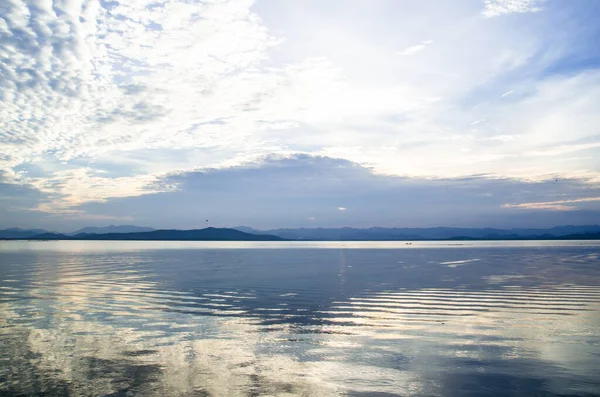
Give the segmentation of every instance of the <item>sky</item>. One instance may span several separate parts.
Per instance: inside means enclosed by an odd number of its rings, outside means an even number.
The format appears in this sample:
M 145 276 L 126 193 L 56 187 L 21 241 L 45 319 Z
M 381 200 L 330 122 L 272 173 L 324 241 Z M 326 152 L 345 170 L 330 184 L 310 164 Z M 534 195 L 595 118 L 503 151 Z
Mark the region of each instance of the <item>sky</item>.
M 600 2 L 581 0 L 325 0 L 160 0 L 3 0 L 0 4 L 0 228 L 17 227 L 67 231 L 89 225 L 132 224 L 162 228 L 198 228 L 207 225 L 223 227 L 244 225 L 262 229 L 288 227 L 396 226 L 533 227 L 600 223 L 600 23 Z

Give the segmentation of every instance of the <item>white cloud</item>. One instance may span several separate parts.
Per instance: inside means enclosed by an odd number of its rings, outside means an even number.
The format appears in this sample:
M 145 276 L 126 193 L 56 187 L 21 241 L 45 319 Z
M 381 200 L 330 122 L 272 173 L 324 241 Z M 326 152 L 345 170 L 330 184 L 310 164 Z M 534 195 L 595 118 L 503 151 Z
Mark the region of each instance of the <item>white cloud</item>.
M 502 22 L 471 17 L 476 10 L 452 6 L 453 17 L 449 19 L 445 5 L 432 9 L 415 2 L 414 14 L 431 21 L 426 29 L 411 16 L 400 16 L 380 5 L 348 5 L 348 15 L 363 14 L 367 7 L 382 30 L 361 28 L 350 16 L 322 21 L 306 10 L 311 4 L 281 4 L 295 11 L 269 20 L 261 5 L 248 0 L 218 0 L 207 2 L 168 0 L 159 5 L 141 0 L 105 7 L 99 1 L 37 2 L 6 0 L 0 14 L 0 166 L 12 182 L 33 185 L 57 199 L 43 210 L 65 210 L 79 203 L 139 195 L 160 189 L 152 183 L 161 175 L 190 169 L 233 166 L 270 154 L 308 153 L 339 157 L 371 166 L 378 173 L 436 178 L 482 173 L 527 179 L 552 173 L 593 176 L 598 171 L 593 159 L 559 162 L 565 148 L 594 148 L 599 123 L 600 73 L 593 71 L 535 79 L 535 71 L 554 59 L 543 58 L 539 67 L 535 57 L 544 49 L 545 32 L 519 32 Z M 486 1 L 486 16 L 537 10 L 542 2 L 526 1 Z M 515 87 L 521 95 L 509 101 L 499 101 L 496 81 Z M 554 162 L 541 161 L 540 154 L 560 149 Z M 522 67 L 527 67 L 528 76 L 518 78 Z M 284 28 L 268 30 L 276 22 Z M 507 75 L 518 76 L 506 83 Z
M 110 178 L 101 176 L 91 168 L 78 168 L 72 170 L 56 172 L 43 178 L 29 178 L 29 183 L 40 191 L 52 195 L 60 196 L 60 200 L 53 201 L 48 203 L 43 203 L 36 209 L 43 212 L 60 213 L 71 213 L 71 207 L 86 202 L 102 202 L 110 198 L 118 198 L 138 196 L 152 192 L 169 191 L 174 190 L 175 186 L 154 186 L 161 175 L 143 175 L 139 176 Z
M 592 149 L 600 147 L 600 142 L 593 142 L 595 143 L 575 144 L 561 145 L 547 149 L 531 151 L 526 153 L 527 155 L 534 156 L 553 156 L 560 155 L 573 152 Z
M 411 46 L 401 52 L 400 55 L 406 56 L 413 55 L 421 51 L 426 48 L 426 45 L 422 44 L 417 45 Z
M 422 44 L 414 45 L 410 46 L 400 52 L 400 55 L 404 56 L 408 56 L 413 55 L 423 50 L 429 45 L 433 43 L 433 41 L 431 40 L 426 40 L 421 43 Z
M 502 207 L 507 208 L 529 209 L 540 210 L 568 211 L 577 209 L 577 207 L 572 205 L 573 204 L 596 202 L 600 201 L 600 197 L 590 197 L 584 198 L 552 201 L 546 202 L 536 202 L 516 204 L 506 204 Z
M 341 211 L 346 211 L 347 208 L 343 207 L 338 207 L 338 210 Z
M 542 10 L 542 5 L 546 0 L 485 0 L 485 7 L 483 13 L 486 17 L 491 17 L 513 13 L 517 13 L 538 12 Z
M 226 129 L 220 124 L 209 124 L 217 119 L 230 117 L 279 80 L 252 70 L 264 57 L 265 49 L 276 43 L 249 9 L 251 1 L 220 1 L 209 3 L 190 3 L 174 0 L 166 2 L 163 6 L 148 7 L 144 1 L 122 3 L 111 9 L 103 9 L 98 1 L 73 1 L 61 8 L 61 3 L 30 3 L 19 0 L 10 0 L 4 8 L 4 33 L 0 41 L 1 76 L 0 115 L 0 150 L 11 155 L 0 164 L 7 169 L 36 161 L 49 154 L 62 163 L 83 156 L 93 158 L 117 150 L 133 150 L 142 148 L 240 146 L 248 129 L 256 128 L 253 120 L 234 120 Z M 81 185 L 77 192 L 94 191 L 104 198 L 104 192 Z M 142 183 L 148 178 L 142 175 L 133 186 Z M 73 174 L 71 180 L 88 183 Z M 79 200 L 94 199 L 88 193 Z M 121 183 L 105 179 L 108 185 Z M 116 188 L 111 191 L 119 196 L 120 189 Z M 128 193 L 133 185 L 126 183 Z M 69 178 L 68 172 L 61 177 Z

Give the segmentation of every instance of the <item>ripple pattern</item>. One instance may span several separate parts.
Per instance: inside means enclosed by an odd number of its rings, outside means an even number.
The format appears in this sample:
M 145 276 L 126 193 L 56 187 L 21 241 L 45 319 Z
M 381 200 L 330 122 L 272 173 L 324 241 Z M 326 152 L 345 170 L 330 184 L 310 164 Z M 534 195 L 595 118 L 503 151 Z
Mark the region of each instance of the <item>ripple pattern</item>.
M 500 250 L 496 247 L 483 249 L 353 250 L 346 249 L 262 250 L 158 249 L 147 251 L 0 251 L 0 395 L 221 396 L 276 395 L 326 396 L 397 395 L 409 396 L 600 395 L 600 379 L 600 263 L 594 247 L 552 249 L 525 248 Z

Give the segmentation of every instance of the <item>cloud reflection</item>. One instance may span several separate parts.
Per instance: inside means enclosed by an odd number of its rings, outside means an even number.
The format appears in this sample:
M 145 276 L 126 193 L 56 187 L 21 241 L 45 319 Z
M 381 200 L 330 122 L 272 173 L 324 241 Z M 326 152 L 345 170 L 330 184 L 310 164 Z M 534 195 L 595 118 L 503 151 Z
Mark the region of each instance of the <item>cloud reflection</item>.
M 549 393 L 592 392 L 600 386 L 593 381 L 597 365 L 600 300 L 599 275 L 592 270 L 598 258 L 593 248 L 567 247 L 555 248 L 552 255 L 541 254 L 534 248 L 468 248 L 444 249 L 440 247 L 396 250 L 309 249 L 293 250 L 228 249 L 126 251 L 4 251 L 0 275 L 0 339 L 5 347 L 0 354 L 0 360 L 12 363 L 0 369 L 0 390 L 7 395 L 38 393 L 74 395 L 208 395 L 213 396 L 274 395 L 326 396 L 377 393 L 399 395 L 469 395 L 469 387 L 483 387 L 490 391 L 522 389 Z M 475 257 L 480 260 L 453 269 L 438 264 L 464 262 Z

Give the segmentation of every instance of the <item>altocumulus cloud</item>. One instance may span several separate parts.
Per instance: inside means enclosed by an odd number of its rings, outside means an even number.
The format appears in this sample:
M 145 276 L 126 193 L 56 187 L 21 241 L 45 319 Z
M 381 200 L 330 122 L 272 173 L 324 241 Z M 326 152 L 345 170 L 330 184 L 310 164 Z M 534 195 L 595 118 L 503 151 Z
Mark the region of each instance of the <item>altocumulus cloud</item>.
M 174 200 L 169 212 L 177 213 L 181 207 L 195 213 L 185 197 L 233 221 L 240 194 L 256 200 L 251 224 L 273 217 L 263 223 L 281 227 L 297 218 L 284 216 L 284 203 L 292 204 L 298 219 L 314 218 L 323 223 L 377 224 L 376 211 L 387 210 L 394 222 L 414 222 L 401 208 L 421 204 L 420 195 L 445 198 L 426 206 L 432 223 L 467 222 L 470 217 L 457 217 L 466 186 L 481 186 L 479 214 L 505 214 L 527 211 L 554 213 L 552 224 L 596 208 L 598 173 L 600 78 L 600 53 L 593 40 L 599 28 L 588 23 L 599 12 L 595 5 L 583 2 L 568 6 L 558 1 L 502 0 L 443 2 L 415 1 L 402 7 L 394 2 L 287 2 L 239 0 L 184 1 L 6 0 L 0 4 L 0 166 L 5 194 L 0 196 L 15 219 L 47 222 L 134 219 L 157 208 L 156 200 Z M 296 179 L 300 170 L 314 172 L 310 183 L 289 183 L 285 178 Z M 528 188 L 527 197 L 516 197 L 520 188 Z M 445 197 L 446 185 L 454 194 Z
M 542 10 L 542 6 L 545 0 L 485 0 L 485 9 L 482 13 L 489 17 L 498 16 L 503 14 L 516 13 L 538 12 Z

